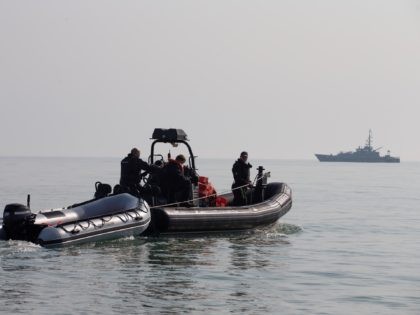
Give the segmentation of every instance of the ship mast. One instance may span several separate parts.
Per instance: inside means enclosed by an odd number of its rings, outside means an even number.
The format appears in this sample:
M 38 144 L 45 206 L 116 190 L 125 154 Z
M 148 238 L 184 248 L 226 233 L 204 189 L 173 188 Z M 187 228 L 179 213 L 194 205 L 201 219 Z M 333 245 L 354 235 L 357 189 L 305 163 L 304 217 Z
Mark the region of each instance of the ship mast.
M 369 136 L 367 140 L 366 146 L 370 149 L 372 149 L 372 132 L 370 128 L 369 130 Z

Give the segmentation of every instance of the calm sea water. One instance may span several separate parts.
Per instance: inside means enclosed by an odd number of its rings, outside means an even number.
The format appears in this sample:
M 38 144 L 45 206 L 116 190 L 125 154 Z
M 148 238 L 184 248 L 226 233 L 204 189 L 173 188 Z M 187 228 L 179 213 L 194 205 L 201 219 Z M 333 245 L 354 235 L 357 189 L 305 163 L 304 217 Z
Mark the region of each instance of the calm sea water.
M 221 235 L 208 237 L 134 238 L 51 250 L 23 242 L 0 242 L 0 312 L 22 314 L 102 314 L 106 313 L 147 314 L 209 313 L 214 314 L 420 314 L 420 163 L 403 163 L 399 165 L 367 164 L 325 164 L 314 161 L 254 161 L 254 166 L 263 165 L 272 172 L 272 181 L 285 181 L 292 187 L 294 202 L 292 209 L 275 227 L 242 234 Z M 27 193 L 32 194 L 32 208 L 36 210 L 63 206 L 91 198 L 94 191 L 94 181 L 99 181 L 115 184 L 119 177 L 119 159 L 70 158 L 0 158 L 0 211 L 7 203 L 18 202 L 25 203 Z M 228 189 L 231 182 L 230 169 L 233 161 L 219 160 L 199 160 L 200 175 L 208 175 L 219 191 Z

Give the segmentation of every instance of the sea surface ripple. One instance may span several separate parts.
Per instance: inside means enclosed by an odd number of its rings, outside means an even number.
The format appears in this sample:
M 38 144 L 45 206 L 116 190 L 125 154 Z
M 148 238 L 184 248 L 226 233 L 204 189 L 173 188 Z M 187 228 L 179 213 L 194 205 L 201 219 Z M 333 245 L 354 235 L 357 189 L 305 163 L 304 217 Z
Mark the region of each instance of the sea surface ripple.
M 262 165 L 273 174 L 271 180 L 287 182 L 293 188 L 293 208 L 276 225 L 245 233 L 236 233 L 202 236 L 132 238 L 53 249 L 47 249 L 26 242 L 14 241 L 0 241 L 0 313 L 9 314 L 169 314 L 192 313 L 243 314 L 420 314 L 420 253 L 419 249 L 420 229 L 420 164 L 406 162 L 399 165 L 372 164 L 324 163 L 304 161 L 261 160 L 251 162 L 255 165 Z M 56 208 L 92 198 L 95 180 L 116 184 L 119 176 L 119 159 L 108 158 L 0 158 L 0 209 L 12 202 L 26 203 L 26 194 L 31 193 L 33 209 Z M 232 160 L 198 160 L 201 175 L 207 175 L 220 191 L 230 189 Z

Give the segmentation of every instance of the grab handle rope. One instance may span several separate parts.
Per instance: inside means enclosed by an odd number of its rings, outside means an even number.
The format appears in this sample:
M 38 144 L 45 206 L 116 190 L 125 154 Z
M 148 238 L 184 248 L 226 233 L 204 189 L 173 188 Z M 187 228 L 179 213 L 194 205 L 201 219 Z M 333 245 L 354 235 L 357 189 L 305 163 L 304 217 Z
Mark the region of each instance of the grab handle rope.
M 195 201 L 197 201 L 209 198 L 210 197 L 217 197 L 217 195 L 223 195 L 231 192 L 232 191 L 241 189 L 246 187 L 250 187 L 250 185 L 248 184 L 237 187 L 230 189 L 232 190 L 227 190 L 222 192 L 218 194 L 216 193 L 206 196 L 192 199 L 184 201 L 181 201 L 183 202 L 187 202 L 187 203 Z M 180 202 L 176 202 L 172 203 L 150 207 L 150 209 L 152 209 L 166 207 L 178 205 Z M 264 177 L 264 175 L 260 177 L 258 177 L 258 174 L 254 180 L 254 183 Z M 205 185 L 201 183 L 200 183 L 198 184 Z

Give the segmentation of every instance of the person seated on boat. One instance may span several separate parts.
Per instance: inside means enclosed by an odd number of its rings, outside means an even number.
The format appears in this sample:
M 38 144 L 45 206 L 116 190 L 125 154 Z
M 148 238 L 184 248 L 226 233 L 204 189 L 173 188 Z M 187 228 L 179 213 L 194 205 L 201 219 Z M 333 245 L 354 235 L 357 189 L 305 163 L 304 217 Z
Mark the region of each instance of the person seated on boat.
M 190 166 L 184 165 L 183 168 L 184 177 L 185 177 L 190 180 L 192 184 L 198 184 L 199 177 L 194 169 L 189 167 Z
M 164 168 L 165 164 L 162 160 L 158 160 L 153 163 L 154 168 L 153 172 L 149 174 L 146 183 L 142 186 L 143 192 L 142 197 L 150 204 L 155 205 L 161 201 L 162 201 L 162 197 L 165 198 L 162 188 L 164 183 Z M 162 204 L 167 203 L 164 198 Z
M 246 205 L 247 201 L 247 196 L 246 198 L 247 190 L 252 186 L 252 182 L 250 180 L 250 170 L 253 166 L 249 163 L 247 163 L 248 159 L 248 153 L 244 151 L 245 152 L 241 152 L 239 159 L 234 163 L 232 170 L 233 175 L 234 179 L 234 183 L 232 185 L 232 190 L 234 197 L 233 204 L 239 206 Z
M 140 150 L 134 147 L 129 154 L 121 161 L 121 171 L 120 184 L 123 189 L 130 193 L 135 195 L 139 195 L 143 193 L 143 187 L 140 185 L 142 178 L 144 175 L 143 171 L 152 173 L 157 171 L 158 166 L 150 165 L 146 162 L 140 159 Z
M 184 168 L 183 164 L 187 161 L 184 155 L 180 154 L 174 160 L 170 159 L 164 168 L 163 174 L 164 178 L 162 183 L 164 183 L 164 187 L 161 187 L 164 192 L 165 193 L 169 203 L 178 202 L 182 202 L 186 205 L 191 206 L 185 202 L 191 199 L 192 184 L 190 178 L 187 177 L 184 172 Z
M 155 169 L 154 170 L 150 175 L 148 178 L 147 183 L 148 185 L 159 186 L 157 187 L 161 186 L 161 185 L 163 178 L 163 173 L 165 164 L 162 160 L 158 160 L 153 163 Z

